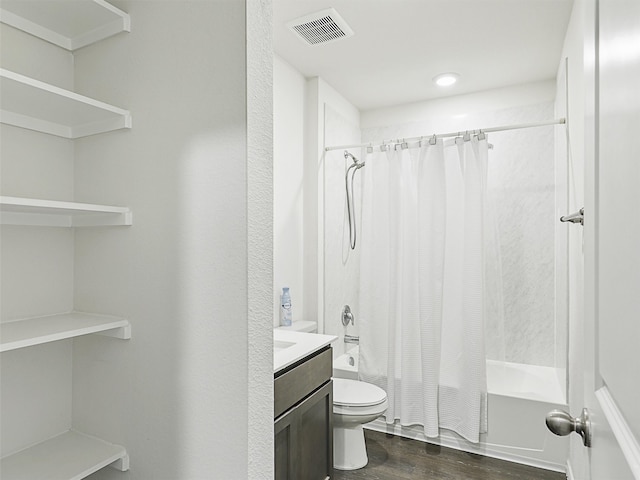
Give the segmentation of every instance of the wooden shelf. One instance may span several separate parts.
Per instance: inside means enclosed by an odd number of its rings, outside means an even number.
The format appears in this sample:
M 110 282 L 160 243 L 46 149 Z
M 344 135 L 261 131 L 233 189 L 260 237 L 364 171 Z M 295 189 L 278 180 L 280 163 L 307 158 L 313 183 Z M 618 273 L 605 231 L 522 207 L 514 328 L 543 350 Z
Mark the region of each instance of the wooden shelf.
M 0 21 L 54 44 L 71 51 L 78 49 L 122 32 L 130 32 L 130 18 L 128 14 L 115 7 L 103 0 L 75 0 L 71 2 L 67 0 L 51 0 L 44 2 L 36 2 L 20 0 L 3 0 L 0 12 Z
M 115 462 L 114 467 L 122 471 L 129 470 L 129 459 L 125 448 L 75 431 L 71 430 L 26 449 L 1 459 L 0 468 L 3 480 L 21 480 L 25 479 L 38 480 L 79 480 Z
M 72 139 L 131 127 L 132 121 L 129 111 L 75 93 L 5 69 L 0 69 L 0 89 L 2 93 L 0 100 L 0 121 L 3 123 L 58 136 Z
M 126 207 L 110 206 L 69 202 L 16 197 L 0 196 L 0 223 L 8 225 L 50 226 L 61 227 L 110 226 L 127 226 L 132 225 L 132 211 Z
M 131 329 L 129 321 L 123 318 L 105 315 L 92 314 L 79 312 L 72 312 L 63 314 L 35 317 L 7 322 L 0 324 L 0 352 L 8 351 L 40 344 L 96 333 L 124 339 L 131 339 Z

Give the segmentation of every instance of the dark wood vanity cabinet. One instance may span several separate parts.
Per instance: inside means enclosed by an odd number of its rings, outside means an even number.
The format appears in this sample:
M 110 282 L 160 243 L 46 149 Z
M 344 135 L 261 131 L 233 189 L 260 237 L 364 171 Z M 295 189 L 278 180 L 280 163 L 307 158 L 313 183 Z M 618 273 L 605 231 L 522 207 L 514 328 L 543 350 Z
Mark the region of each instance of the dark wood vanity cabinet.
M 331 478 L 333 465 L 333 430 L 332 426 L 333 392 L 331 376 L 332 372 L 332 352 L 329 346 L 304 359 L 290 368 L 276 374 L 274 381 L 274 390 L 275 480 L 323 480 Z

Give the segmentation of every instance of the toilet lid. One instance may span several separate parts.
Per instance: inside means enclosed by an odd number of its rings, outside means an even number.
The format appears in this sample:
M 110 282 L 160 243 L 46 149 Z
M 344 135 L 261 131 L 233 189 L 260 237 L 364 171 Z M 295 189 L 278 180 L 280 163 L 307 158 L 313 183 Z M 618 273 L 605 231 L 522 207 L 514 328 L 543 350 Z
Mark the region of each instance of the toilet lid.
M 335 405 L 352 406 L 368 406 L 380 404 L 386 399 L 386 394 L 384 390 L 372 384 L 360 381 L 347 379 L 333 378 L 333 402 Z

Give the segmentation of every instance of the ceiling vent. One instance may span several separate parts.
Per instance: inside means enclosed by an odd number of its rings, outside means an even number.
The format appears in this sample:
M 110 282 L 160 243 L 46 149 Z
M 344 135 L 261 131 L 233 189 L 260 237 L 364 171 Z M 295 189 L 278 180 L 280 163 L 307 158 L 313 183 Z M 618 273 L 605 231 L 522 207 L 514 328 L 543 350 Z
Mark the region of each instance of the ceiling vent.
M 324 44 L 355 35 L 352 30 L 337 12 L 334 8 L 329 8 L 313 14 L 307 15 L 287 23 L 288 27 L 308 44 L 313 45 Z

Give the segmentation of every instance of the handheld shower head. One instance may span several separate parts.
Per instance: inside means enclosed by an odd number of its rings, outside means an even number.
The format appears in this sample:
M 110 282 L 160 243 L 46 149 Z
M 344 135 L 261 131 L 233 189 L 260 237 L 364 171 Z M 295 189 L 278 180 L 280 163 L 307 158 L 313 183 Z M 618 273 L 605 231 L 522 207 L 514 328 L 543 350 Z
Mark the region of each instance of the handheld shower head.
M 360 162 L 355 156 L 346 150 L 344 150 L 344 159 L 352 158 L 353 163 L 346 168 L 345 180 L 347 207 L 349 222 L 349 234 L 350 248 L 354 251 L 356 244 L 356 223 L 355 214 L 356 216 L 353 191 L 353 187 L 355 172 L 365 166 L 365 161 Z

